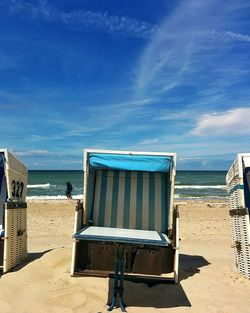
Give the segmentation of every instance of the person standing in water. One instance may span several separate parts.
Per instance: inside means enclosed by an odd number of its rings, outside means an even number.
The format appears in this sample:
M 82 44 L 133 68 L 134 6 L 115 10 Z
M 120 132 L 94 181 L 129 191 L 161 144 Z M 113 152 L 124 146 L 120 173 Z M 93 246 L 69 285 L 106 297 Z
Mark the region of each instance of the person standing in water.
M 67 199 L 72 199 L 72 193 L 73 187 L 70 181 L 68 181 L 67 183 L 66 181 L 67 190 L 66 188 L 66 193 Z

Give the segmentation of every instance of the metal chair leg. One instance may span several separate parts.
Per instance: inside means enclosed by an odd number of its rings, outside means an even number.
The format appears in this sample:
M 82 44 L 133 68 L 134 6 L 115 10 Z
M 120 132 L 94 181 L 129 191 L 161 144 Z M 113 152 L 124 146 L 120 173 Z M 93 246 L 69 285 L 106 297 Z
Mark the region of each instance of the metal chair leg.
M 125 246 L 123 245 L 117 245 L 117 248 L 115 272 L 114 282 L 113 293 L 112 301 L 110 306 L 107 311 L 112 311 L 115 306 L 118 294 L 119 296 L 120 307 L 122 312 L 126 312 L 125 305 L 123 298 L 123 294 L 124 288 L 123 284 L 124 280 L 124 275 L 125 255 Z

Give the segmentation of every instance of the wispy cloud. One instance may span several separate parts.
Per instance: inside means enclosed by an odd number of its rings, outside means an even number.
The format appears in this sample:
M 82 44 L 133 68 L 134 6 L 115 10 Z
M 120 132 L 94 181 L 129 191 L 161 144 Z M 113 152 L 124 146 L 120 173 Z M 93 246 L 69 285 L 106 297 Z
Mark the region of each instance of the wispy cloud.
M 203 158 L 199 157 L 181 157 L 177 160 L 182 161 L 190 161 L 199 160 L 203 160 Z
M 31 137 L 29 138 L 32 142 L 32 140 L 35 141 L 40 141 L 49 140 L 50 137 L 46 136 L 36 135 L 38 134 L 34 134 L 29 136 Z
M 188 121 L 192 122 L 195 118 L 196 116 L 198 117 L 200 113 L 195 110 L 182 110 L 170 109 L 166 109 L 164 110 L 158 110 L 153 118 L 153 120 L 160 121 L 177 121 L 179 122 L 184 121 Z
M 125 16 L 119 16 L 110 14 L 107 12 L 97 12 L 86 10 L 80 10 L 68 12 L 59 9 L 51 5 L 46 1 L 38 1 L 37 3 L 14 0 L 6 0 L 1 5 L 7 6 L 9 13 L 14 15 L 18 14 L 27 19 L 38 19 L 42 20 L 46 23 L 59 23 L 70 29 L 81 31 L 79 30 L 93 31 L 112 34 L 119 36 L 142 38 L 149 38 L 159 31 L 158 26 L 150 23 Z
M 241 135 L 249 135 L 250 131 L 250 108 L 238 108 L 233 110 L 220 113 L 209 114 L 202 116 L 195 127 L 192 132 L 193 135 L 203 136 L 220 135 L 234 136 Z
M 77 164 L 82 164 L 82 161 L 80 160 L 62 160 L 61 163 L 64 164 L 70 164 L 68 165 Z
M 237 33 L 230 31 L 220 31 L 211 30 L 207 31 L 204 31 L 196 32 L 192 35 L 197 38 L 210 40 L 223 41 L 237 41 L 250 42 L 250 35 L 248 35 Z
M 203 1 L 192 0 L 180 2 L 171 15 L 168 15 L 160 27 L 162 32 L 155 34 L 145 49 L 139 61 L 136 69 L 135 92 L 136 96 L 165 96 L 167 100 L 168 93 L 179 86 L 192 86 L 196 92 L 197 99 L 200 93 L 212 90 L 214 94 L 220 94 L 223 98 L 225 87 L 229 88 L 243 80 L 249 73 L 249 62 L 245 57 L 241 51 L 241 44 L 250 44 L 250 35 L 245 33 L 244 20 L 241 16 L 245 10 L 250 6 L 244 1 L 237 1 L 229 0 L 225 6 L 221 6 L 217 1 Z M 193 96 L 193 105 L 196 100 Z M 237 16 L 233 12 L 238 12 Z M 233 71 L 232 75 L 229 74 Z
M 17 156 L 21 156 L 23 157 L 30 156 L 42 156 L 51 154 L 52 153 L 47 150 L 37 149 L 33 149 L 35 150 L 28 150 L 16 151 L 12 152 Z
M 155 138 L 156 139 L 144 139 L 143 141 L 139 142 L 139 145 L 150 145 L 155 144 L 159 142 L 159 139 Z

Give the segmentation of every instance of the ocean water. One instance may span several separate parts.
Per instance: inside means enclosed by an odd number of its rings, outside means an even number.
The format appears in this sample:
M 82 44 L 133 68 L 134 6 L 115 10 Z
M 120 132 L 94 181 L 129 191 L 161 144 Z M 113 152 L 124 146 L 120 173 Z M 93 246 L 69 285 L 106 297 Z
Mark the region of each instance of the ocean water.
M 83 171 L 60 170 L 36 171 L 29 170 L 27 198 L 30 199 L 66 199 L 65 193 L 66 189 L 66 182 L 70 180 L 73 186 L 73 199 L 83 199 Z M 225 180 L 226 175 L 226 171 L 177 171 L 175 186 L 175 199 L 224 199 L 228 197 Z

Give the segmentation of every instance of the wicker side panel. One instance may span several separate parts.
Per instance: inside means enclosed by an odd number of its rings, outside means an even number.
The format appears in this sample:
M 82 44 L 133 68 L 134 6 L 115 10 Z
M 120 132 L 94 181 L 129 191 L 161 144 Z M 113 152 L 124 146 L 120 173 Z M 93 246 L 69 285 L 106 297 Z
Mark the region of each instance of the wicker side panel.
M 15 208 L 11 209 L 5 209 L 5 235 L 4 258 L 4 273 L 10 270 L 18 264 L 22 262 L 27 256 L 27 209 L 25 208 Z
M 27 186 L 28 174 L 26 166 L 10 153 L 8 151 L 6 156 L 5 154 L 6 159 L 5 168 L 5 173 L 7 180 L 7 182 L 8 198 L 12 200 L 12 201 L 25 202 L 26 200 Z
M 8 157 L 7 155 L 8 161 L 8 167 L 11 168 L 15 169 L 15 170 L 24 175 L 26 174 L 27 170 L 25 165 L 21 162 L 14 156 L 9 152 L 8 153 Z
M 245 207 L 244 188 L 244 184 L 242 176 L 240 172 L 241 171 L 239 162 L 241 161 L 238 156 L 234 162 L 227 174 L 227 186 L 229 194 L 231 211 L 230 209 L 230 219 L 231 223 L 232 239 L 235 263 L 236 270 L 240 273 L 245 277 L 250 279 L 250 245 L 249 216 L 248 211 Z
M 226 180 L 228 185 L 232 185 L 234 183 L 231 181 L 237 178 L 238 179 L 240 175 L 239 163 L 239 159 L 238 156 L 237 156 L 232 165 L 228 171 L 226 176 Z
M 235 177 L 230 183 L 227 187 L 228 189 L 229 194 L 230 204 L 231 209 L 238 209 L 242 207 L 245 207 L 244 193 L 243 186 L 243 180 L 237 177 Z
M 249 229 L 249 216 L 246 209 L 245 212 L 247 213 L 245 214 L 240 213 L 245 209 L 242 209 L 237 212 L 233 210 L 230 211 L 230 217 L 232 229 L 233 248 L 234 252 L 235 260 L 235 266 L 237 271 L 250 280 L 250 250 L 249 239 L 250 241 L 249 234 L 250 236 Z
M 27 181 L 28 177 L 26 172 L 26 174 L 22 173 L 19 172 L 14 169 L 7 169 L 5 174 L 7 178 L 7 182 L 8 198 L 12 201 L 24 202 L 26 201 L 27 187 Z

